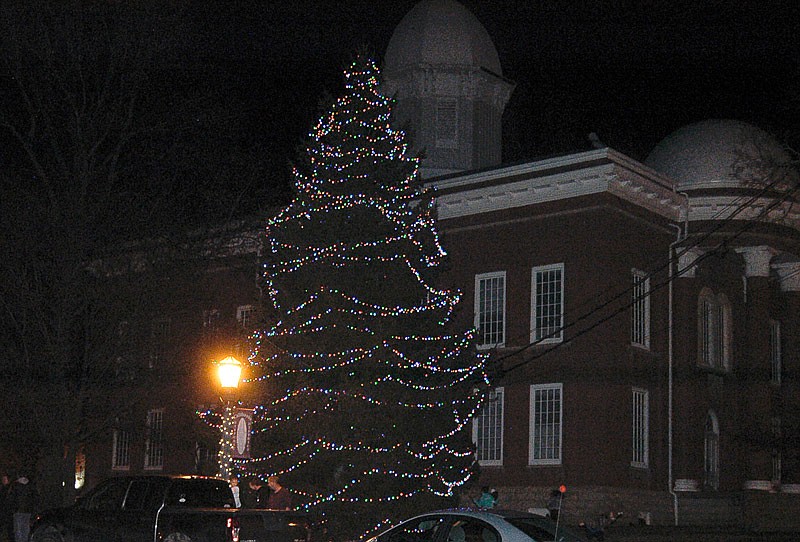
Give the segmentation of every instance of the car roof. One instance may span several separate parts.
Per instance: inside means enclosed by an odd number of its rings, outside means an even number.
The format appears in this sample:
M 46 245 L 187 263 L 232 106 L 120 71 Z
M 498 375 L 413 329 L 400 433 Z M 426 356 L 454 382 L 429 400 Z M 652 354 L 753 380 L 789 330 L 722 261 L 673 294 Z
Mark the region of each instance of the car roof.
M 469 507 L 442 509 L 420 514 L 420 516 L 432 514 L 458 514 L 476 517 L 497 516 L 503 518 L 543 518 L 543 516 L 523 511 L 507 509 L 488 509 Z

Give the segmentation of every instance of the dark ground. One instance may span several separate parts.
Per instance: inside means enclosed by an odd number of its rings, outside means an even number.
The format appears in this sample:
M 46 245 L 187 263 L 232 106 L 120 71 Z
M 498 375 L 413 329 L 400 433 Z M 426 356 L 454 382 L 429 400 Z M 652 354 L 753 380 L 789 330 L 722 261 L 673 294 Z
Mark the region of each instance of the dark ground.
M 800 541 L 800 532 L 755 532 L 732 528 L 714 527 L 677 527 L 655 526 L 611 526 L 606 533 L 605 542 L 727 542 L 795 542 Z

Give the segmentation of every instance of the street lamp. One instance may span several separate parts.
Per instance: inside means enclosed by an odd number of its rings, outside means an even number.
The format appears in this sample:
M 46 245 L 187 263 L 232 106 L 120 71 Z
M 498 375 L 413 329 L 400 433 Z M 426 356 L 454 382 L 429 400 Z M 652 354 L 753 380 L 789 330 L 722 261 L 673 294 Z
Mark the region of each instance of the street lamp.
M 219 476 L 228 481 L 232 474 L 232 464 L 235 434 L 236 414 L 233 398 L 239 384 L 243 367 L 241 362 L 234 357 L 230 356 L 217 363 L 217 373 L 222 392 L 221 397 L 224 404 L 224 410 L 221 425 L 221 434 L 218 458 L 219 464 Z
M 242 363 L 232 356 L 230 356 L 218 362 L 217 369 L 220 385 L 224 392 L 233 393 L 238 387 L 242 371 Z

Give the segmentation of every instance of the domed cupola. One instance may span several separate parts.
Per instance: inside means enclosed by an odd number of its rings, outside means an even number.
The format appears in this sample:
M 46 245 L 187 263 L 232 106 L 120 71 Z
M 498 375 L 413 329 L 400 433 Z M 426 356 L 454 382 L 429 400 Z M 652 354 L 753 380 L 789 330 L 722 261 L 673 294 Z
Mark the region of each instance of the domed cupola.
M 798 179 L 797 171 L 791 164 L 791 158 L 775 138 L 761 129 L 740 121 L 715 119 L 699 122 L 680 128 L 662 140 L 645 160 L 646 164 L 676 181 L 678 190 L 685 191 L 742 188 L 763 188 L 772 184 L 777 190 L 796 184 Z
M 472 13 L 455 0 L 422 0 L 407 13 L 395 30 L 388 45 L 384 61 L 385 93 L 398 97 L 397 111 L 399 118 L 409 122 L 415 148 L 424 151 L 422 174 L 427 177 L 454 172 L 498 165 L 501 160 L 501 117 L 514 85 L 504 79 L 497 51 L 486 30 Z
M 735 120 L 707 120 L 680 128 L 662 140 L 645 160 L 645 164 L 672 179 L 678 191 L 688 195 L 688 217 L 690 221 L 750 221 L 780 224 L 800 231 L 800 213 L 796 208 L 790 191 L 798 184 L 798 172 L 788 153 L 775 138 L 760 128 Z

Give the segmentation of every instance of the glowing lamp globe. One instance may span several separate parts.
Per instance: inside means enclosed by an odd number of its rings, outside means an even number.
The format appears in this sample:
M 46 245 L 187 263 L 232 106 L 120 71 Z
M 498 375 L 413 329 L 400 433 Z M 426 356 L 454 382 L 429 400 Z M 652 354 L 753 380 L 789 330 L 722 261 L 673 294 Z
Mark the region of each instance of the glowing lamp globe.
M 230 356 L 218 362 L 217 368 L 220 384 L 223 389 L 234 389 L 238 388 L 239 383 L 242 371 L 242 363 L 234 357 Z

